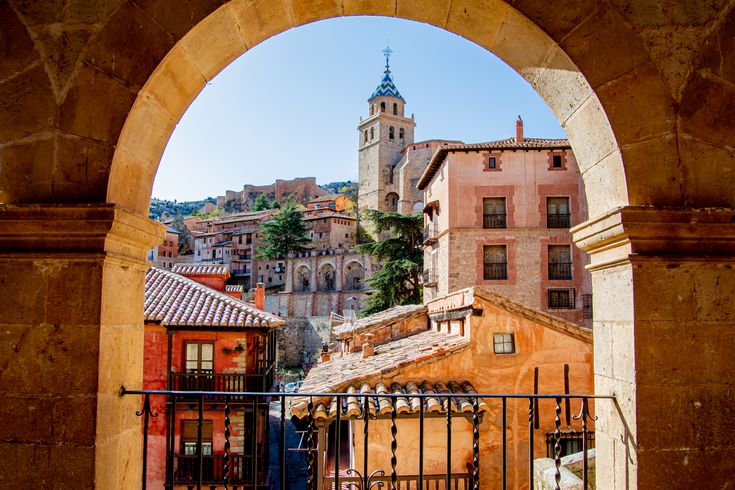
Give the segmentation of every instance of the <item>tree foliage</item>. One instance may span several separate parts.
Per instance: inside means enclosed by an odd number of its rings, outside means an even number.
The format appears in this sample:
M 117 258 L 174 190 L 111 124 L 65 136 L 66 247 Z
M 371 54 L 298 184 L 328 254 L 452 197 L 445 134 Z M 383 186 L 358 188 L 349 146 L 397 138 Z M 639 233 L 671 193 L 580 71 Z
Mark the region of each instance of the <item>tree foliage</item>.
M 178 255 L 188 255 L 193 253 L 190 246 L 192 236 L 190 231 L 183 221 L 182 215 L 176 215 L 170 226 L 174 229 L 179 232 L 178 247 Z
M 277 208 L 281 206 L 275 201 L 269 201 L 265 194 L 259 194 L 255 200 L 253 205 L 249 211 L 259 211 Z
M 293 201 L 289 200 L 282 205 L 281 210 L 270 220 L 262 224 L 261 228 L 263 236 L 261 245 L 258 251 L 258 258 L 267 259 L 273 259 L 280 256 L 287 257 L 292 253 L 307 251 L 306 245 L 311 243 L 302 215 Z
M 360 314 L 367 315 L 379 312 L 397 305 L 418 304 L 422 299 L 422 292 L 420 277 L 423 267 L 422 233 L 423 223 L 422 214 L 405 215 L 393 212 L 383 212 L 365 208 L 362 213 L 371 223 L 375 236 L 384 238 L 356 246 L 359 252 L 371 255 L 382 264 L 382 268 L 371 276 L 367 282 L 374 292 L 367 300 L 368 305 Z

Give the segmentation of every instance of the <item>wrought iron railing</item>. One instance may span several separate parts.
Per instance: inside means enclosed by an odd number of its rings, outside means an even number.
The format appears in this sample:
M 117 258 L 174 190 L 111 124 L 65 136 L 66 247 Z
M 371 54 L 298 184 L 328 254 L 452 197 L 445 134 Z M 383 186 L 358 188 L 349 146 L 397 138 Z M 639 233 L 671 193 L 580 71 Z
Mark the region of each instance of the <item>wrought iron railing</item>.
M 424 227 L 423 234 L 423 244 L 428 245 L 436 242 L 438 237 L 438 228 L 437 224 L 429 224 Z
M 504 212 L 503 214 L 483 214 L 483 228 L 488 229 L 507 228 L 507 216 Z
M 527 475 L 529 488 L 534 488 L 534 459 L 543 456 L 543 444 L 553 444 L 556 488 L 560 489 L 562 446 L 563 437 L 574 424 L 581 435 L 583 467 L 583 489 L 588 489 L 590 425 L 596 418 L 591 413 L 592 401 L 614 403 L 614 397 L 579 394 L 488 394 L 448 393 L 316 393 L 190 392 L 155 390 L 122 390 L 121 395 L 143 396 L 143 408 L 136 414 L 142 417 L 143 453 L 142 489 L 146 489 L 149 458 L 148 436 L 151 417 L 159 417 L 151 408 L 151 397 L 162 397 L 175 409 L 170 400 L 181 395 L 196 395 L 199 421 L 203 421 L 205 401 L 208 397 L 223 397 L 224 403 L 218 416 L 224 419 L 223 443 L 221 456 L 209 459 L 199 450 L 194 458 L 177 459 L 177 468 L 169 468 L 174 475 L 187 475 L 189 488 L 217 488 L 220 481 L 222 488 L 259 488 L 269 482 L 272 488 L 288 489 L 286 464 L 287 449 L 286 426 L 289 415 L 287 400 L 297 397 L 306 406 L 303 416 L 306 462 L 306 490 L 321 488 L 370 490 L 382 483 L 389 488 L 480 489 L 481 437 L 501 437 L 492 441 L 500 453 L 492 456 L 493 465 L 499 462 L 498 485 L 505 490 L 518 473 Z M 280 462 L 271 482 L 258 480 L 265 470 L 258 458 L 251 458 L 248 473 L 240 470 L 242 462 L 231 450 L 231 412 L 248 403 L 264 414 L 280 409 L 280 416 L 271 422 L 270 428 L 278 435 L 277 451 Z M 341 434 L 342 421 L 350 419 L 353 423 L 353 431 L 362 433 L 362 454 L 353 459 L 356 468 L 344 468 L 350 461 L 341 461 L 341 443 L 332 448 L 334 454 L 326 454 L 328 447 L 320 448 L 319 426 L 323 429 L 323 417 L 324 401 L 333 400 L 333 441 L 343 441 Z M 445 422 L 444 472 L 426 471 L 425 460 L 427 430 L 425 421 L 429 418 Z M 390 467 L 375 469 L 368 464 L 371 459 L 370 431 L 386 430 L 386 425 L 370 423 L 379 418 L 389 421 Z M 398 469 L 398 447 L 405 444 L 415 451 L 418 471 L 411 475 L 399 474 Z M 413 404 L 418 412 L 410 417 L 418 422 L 418 435 L 413 427 L 404 439 L 397 421 L 400 404 Z M 470 461 L 466 461 L 467 475 L 451 470 L 457 466 L 451 444 L 459 444 L 458 434 L 467 434 L 466 446 L 469 450 Z M 527 449 L 527 469 L 518 472 L 509 467 L 509 456 Z M 456 419 L 466 419 L 471 425 L 471 432 L 455 431 Z M 254 416 L 251 434 L 260 434 L 266 420 Z M 542 426 L 539 404 L 544 404 L 544 412 L 553 407 L 553 424 L 546 418 Z M 486 412 L 493 414 L 484 424 L 490 423 L 496 430 L 480 432 L 482 417 Z M 508 452 L 508 436 L 522 432 L 527 433 L 527 441 L 512 437 L 513 450 Z M 436 425 L 432 425 L 432 460 L 436 461 Z M 551 435 L 536 441 L 539 426 Z M 196 448 L 202 448 L 202 432 L 200 428 Z M 573 416 L 572 404 L 579 404 L 578 414 Z M 399 483 L 416 482 L 415 486 L 400 487 Z M 239 479 L 245 475 L 251 478 L 244 485 Z M 208 474 L 217 482 L 205 481 Z M 527 480 L 523 479 L 517 486 L 525 486 Z
M 200 462 L 198 455 L 183 455 L 179 454 L 175 456 L 176 468 L 174 474 L 174 485 L 195 485 L 201 480 L 205 486 L 224 485 L 225 479 L 225 454 L 209 455 L 204 455 Z M 228 454 L 227 467 L 229 471 L 228 482 L 233 485 L 241 485 L 250 484 L 253 479 L 252 475 L 253 455 Z M 261 473 L 256 480 L 260 482 L 264 481 L 262 468 Z M 259 488 L 265 489 L 269 487 L 262 482 Z M 262 453 L 258 453 L 257 457 L 262 457 Z
M 567 229 L 571 227 L 571 214 L 553 214 L 549 213 L 547 216 L 547 228 L 562 228 Z
M 554 262 L 556 263 L 548 262 L 548 275 L 550 280 L 572 280 L 572 263 L 568 263 Z
M 507 267 L 507 263 L 503 262 L 504 263 L 484 263 L 484 280 L 505 280 L 508 278 Z

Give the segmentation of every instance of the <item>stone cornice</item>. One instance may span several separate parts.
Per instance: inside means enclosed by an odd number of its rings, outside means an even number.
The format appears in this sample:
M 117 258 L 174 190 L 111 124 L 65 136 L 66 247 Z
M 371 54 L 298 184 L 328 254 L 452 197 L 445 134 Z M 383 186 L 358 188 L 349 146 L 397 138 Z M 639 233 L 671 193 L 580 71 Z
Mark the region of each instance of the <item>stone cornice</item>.
M 592 267 L 612 264 L 629 259 L 631 255 L 648 256 L 735 256 L 735 209 L 727 208 L 659 208 L 647 206 L 628 206 L 614 209 L 601 216 L 594 218 L 571 229 L 574 241 L 578 246 L 589 253 L 592 260 Z
M 2 204 L 0 208 L 0 255 L 17 256 L 32 254 L 47 255 L 92 255 L 101 254 L 137 262 L 144 262 L 147 251 L 163 241 L 166 227 L 147 218 L 128 211 L 114 204 L 22 204 L 18 205 Z

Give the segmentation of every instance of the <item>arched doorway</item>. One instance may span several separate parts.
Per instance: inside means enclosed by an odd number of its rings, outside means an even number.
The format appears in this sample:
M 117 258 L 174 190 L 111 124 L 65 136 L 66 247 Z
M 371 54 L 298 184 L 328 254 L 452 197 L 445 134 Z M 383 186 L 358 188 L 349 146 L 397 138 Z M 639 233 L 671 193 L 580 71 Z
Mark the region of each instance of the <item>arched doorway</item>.
M 723 359 L 735 346 L 727 328 L 733 321 L 732 222 L 733 190 L 735 102 L 730 65 L 733 9 L 697 4 L 669 18 L 635 0 L 622 7 L 588 1 L 551 10 L 542 2 L 465 1 L 387 2 L 288 2 L 232 0 L 216 10 L 211 5 L 167 9 L 104 1 L 63 15 L 55 3 L 2 4 L 0 14 L 9 44 L 0 79 L 3 92 L 0 197 L 3 202 L 3 329 L 8 336 L 7 359 L 17 359 L 4 374 L 3 387 L 9 399 L 63 401 L 72 413 L 86 413 L 85 422 L 61 435 L 41 433 L 31 442 L 21 424 L 8 437 L 13 455 L 40 443 L 55 448 L 55 466 L 82 466 L 97 475 L 74 483 L 80 487 L 119 488 L 137 480 L 140 448 L 131 413 L 134 403 L 116 397 L 120 385 L 136 386 L 140 383 L 143 269 L 146 249 L 160 238 L 160 230 L 146 220 L 153 177 L 165 143 L 184 110 L 208 80 L 249 47 L 288 28 L 331 17 L 362 14 L 395 16 L 430 23 L 465 37 L 503 58 L 534 86 L 564 125 L 579 161 L 593 219 L 574 230 L 577 243 L 592 253 L 597 390 L 618 395 L 619 411 L 601 411 L 598 434 L 598 475 L 609 489 L 629 483 L 642 489 L 673 481 L 695 487 L 705 472 L 712 485 L 727 481 L 734 468 L 720 457 L 735 444 L 705 435 L 733 433 L 732 422 L 714 415 L 733 403 L 731 367 Z M 6 481 L 18 483 L 31 463 L 20 461 Z M 55 427 L 54 411 L 43 411 L 34 427 Z M 682 367 L 682 359 L 698 359 L 701 371 Z M 45 29 L 74 35 L 65 43 Z M 44 468 L 50 481 L 62 480 L 60 473 Z M 47 343 L 56 335 L 66 348 Z M 683 25 L 688 37 L 678 37 Z
M 336 287 L 336 270 L 332 264 L 326 263 L 319 267 L 317 278 L 317 290 L 323 292 L 335 291 Z
M 312 290 L 311 277 L 311 270 L 305 265 L 301 265 L 296 268 L 294 276 L 294 283 L 293 287 L 295 292 L 309 292 Z

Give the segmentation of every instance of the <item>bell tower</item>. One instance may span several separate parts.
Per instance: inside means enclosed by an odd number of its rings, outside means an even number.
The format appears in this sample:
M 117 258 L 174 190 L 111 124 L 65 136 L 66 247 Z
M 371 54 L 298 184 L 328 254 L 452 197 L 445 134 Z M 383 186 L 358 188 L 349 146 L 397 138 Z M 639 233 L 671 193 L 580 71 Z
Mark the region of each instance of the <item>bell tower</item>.
M 394 170 L 402 158 L 402 151 L 405 146 L 413 143 L 415 123 L 413 115 L 409 118 L 404 115 L 405 101 L 399 92 L 392 78 L 389 62 L 392 51 L 388 46 L 383 52 L 386 59 L 384 75 L 380 83 L 368 100 L 368 118 L 361 118 L 358 127 L 359 180 L 358 205 L 362 208 L 370 208 L 384 211 L 395 210 L 400 196 L 397 175 L 394 175 Z

